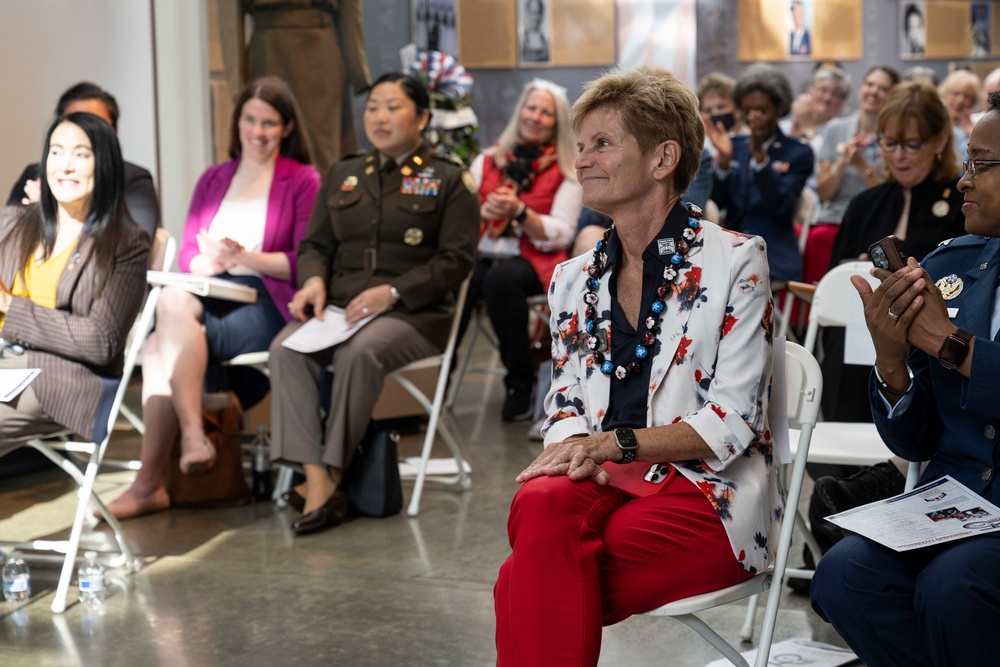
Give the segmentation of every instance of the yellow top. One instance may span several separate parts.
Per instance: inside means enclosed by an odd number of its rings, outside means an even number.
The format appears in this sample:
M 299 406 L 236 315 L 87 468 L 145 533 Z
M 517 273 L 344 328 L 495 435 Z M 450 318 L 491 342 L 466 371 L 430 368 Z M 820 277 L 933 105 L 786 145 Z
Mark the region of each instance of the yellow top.
M 22 281 L 20 273 L 16 275 L 11 294 L 15 296 L 25 297 L 37 304 L 47 308 L 54 309 L 56 304 L 56 290 L 58 281 L 68 262 L 69 258 L 76 247 L 75 243 L 70 245 L 62 251 L 37 265 L 34 260 L 29 258 L 24 271 L 24 281 Z M 3 325 L 3 314 L 0 314 L 0 331 Z

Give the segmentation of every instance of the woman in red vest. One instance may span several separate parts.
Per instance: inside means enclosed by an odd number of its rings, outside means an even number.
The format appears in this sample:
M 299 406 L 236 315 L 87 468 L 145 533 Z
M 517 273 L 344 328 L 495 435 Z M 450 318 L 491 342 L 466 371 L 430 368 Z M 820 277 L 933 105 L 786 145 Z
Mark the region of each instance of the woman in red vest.
M 555 266 L 566 259 L 582 206 L 582 191 L 574 175 L 575 146 L 568 118 L 569 104 L 565 89 L 547 81 L 536 79 L 526 85 L 519 99 L 515 112 L 495 145 L 476 158 L 470 169 L 479 186 L 482 224 L 482 239 L 466 303 L 462 326 L 463 333 L 474 304 L 482 297 L 499 342 L 501 357 L 507 371 L 505 382 L 507 393 L 502 413 L 504 421 L 527 419 L 531 413 L 531 391 L 535 374 L 530 353 L 527 298 L 547 290 Z

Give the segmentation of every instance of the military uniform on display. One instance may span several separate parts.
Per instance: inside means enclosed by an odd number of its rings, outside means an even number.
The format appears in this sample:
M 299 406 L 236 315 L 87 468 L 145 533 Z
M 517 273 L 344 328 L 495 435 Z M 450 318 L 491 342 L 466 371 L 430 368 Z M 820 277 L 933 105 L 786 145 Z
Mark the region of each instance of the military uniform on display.
M 357 150 L 348 83 L 357 95 L 371 87 L 371 81 L 364 44 L 360 0 L 243 0 L 243 10 L 253 17 L 254 28 L 247 49 L 248 78 L 252 80 L 264 75 L 277 75 L 288 84 L 296 96 L 304 118 L 306 131 L 312 144 L 314 161 L 321 175 L 342 156 Z
M 289 460 L 342 467 L 348 463 L 356 445 L 361 442 L 386 374 L 416 359 L 436 353 L 445 347 L 455 304 L 455 291 L 469 274 L 479 237 L 479 206 L 474 179 L 469 172 L 423 145 L 396 165 L 394 161 L 383 161 L 375 151 L 348 157 L 331 168 L 319 192 L 306 235 L 299 244 L 297 259 L 299 285 L 317 276 L 327 283 L 327 303 L 342 308 L 366 288 L 389 284 L 400 297 L 393 308 L 367 324 L 362 331 L 341 345 L 308 356 L 281 348 L 281 342 L 297 328 L 296 322 L 287 327 L 271 346 L 272 383 L 285 389 L 274 396 L 272 453 L 276 461 L 288 453 Z M 320 399 L 316 378 L 333 361 L 334 377 L 325 435 L 314 416 Z

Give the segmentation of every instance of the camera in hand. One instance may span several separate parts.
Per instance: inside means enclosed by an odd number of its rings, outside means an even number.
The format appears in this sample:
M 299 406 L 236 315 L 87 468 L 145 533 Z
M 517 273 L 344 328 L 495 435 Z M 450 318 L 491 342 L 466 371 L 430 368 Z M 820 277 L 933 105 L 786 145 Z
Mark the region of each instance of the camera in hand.
M 902 252 L 902 243 L 896 236 L 890 235 L 876 242 L 869 247 L 869 256 L 873 264 L 878 268 L 889 271 L 895 272 L 905 266 L 905 258 Z

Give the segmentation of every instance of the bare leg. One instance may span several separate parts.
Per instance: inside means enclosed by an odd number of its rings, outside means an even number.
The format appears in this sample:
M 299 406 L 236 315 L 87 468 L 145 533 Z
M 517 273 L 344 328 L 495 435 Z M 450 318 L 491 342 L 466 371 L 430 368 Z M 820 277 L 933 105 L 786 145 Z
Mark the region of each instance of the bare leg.
M 153 332 L 147 340 L 143 349 L 143 374 L 142 393 L 143 417 L 146 429 L 140 454 L 141 466 L 130 488 L 107 506 L 109 510 L 117 519 L 125 519 L 169 508 L 169 498 L 163 482 L 163 476 L 169 461 L 171 446 L 178 431 L 178 422 L 171 398 L 169 384 L 162 368 L 162 360 L 159 354 L 157 333 Z
M 182 471 L 185 467 L 184 463 L 189 461 L 192 472 L 202 469 L 215 458 L 214 449 L 207 445 L 203 428 L 201 404 L 204 378 L 207 366 L 208 348 L 201 321 L 203 311 L 201 303 L 195 296 L 181 289 L 165 288 L 161 294 L 157 309 L 157 340 L 160 362 L 160 369 L 169 384 L 168 394 L 171 398 L 181 432 Z M 153 436 L 162 447 L 162 439 L 158 434 Z M 147 427 L 147 436 L 151 433 Z

